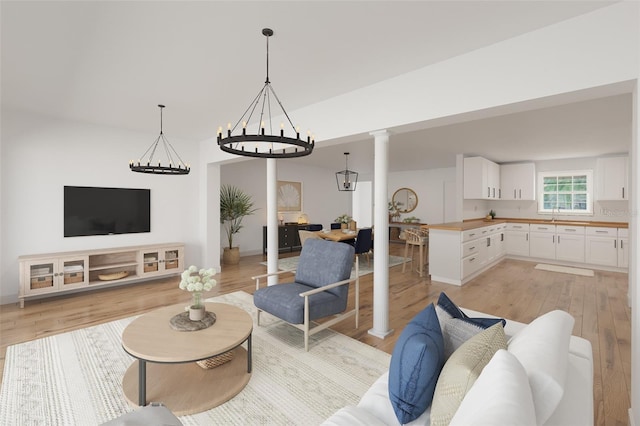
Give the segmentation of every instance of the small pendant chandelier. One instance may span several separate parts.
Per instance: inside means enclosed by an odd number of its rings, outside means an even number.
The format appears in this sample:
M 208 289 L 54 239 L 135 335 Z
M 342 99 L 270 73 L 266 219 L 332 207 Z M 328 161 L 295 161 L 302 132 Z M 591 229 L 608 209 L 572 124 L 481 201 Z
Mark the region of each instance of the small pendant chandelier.
M 339 191 L 355 191 L 358 177 L 358 173 L 354 171 L 348 170 L 348 160 L 349 152 L 344 152 L 346 165 L 345 170 L 340 171 L 335 173 L 336 177 L 337 186 Z
M 173 147 L 166 138 L 163 133 L 162 126 L 162 111 L 165 105 L 157 105 L 160 109 L 160 134 L 153 144 L 146 150 L 142 157 L 135 162 L 132 159 L 129 164 L 131 171 L 135 172 L 152 174 L 173 175 L 182 175 L 189 174 L 190 170 L 190 165 L 184 163 Z M 155 160 L 154 157 L 157 152 L 157 148 L 161 141 L 165 154 L 168 165 L 163 166 L 160 160 Z
M 265 27 L 261 32 L 266 38 L 266 80 L 262 88 L 233 127 L 229 122 L 225 135 L 220 125 L 217 134 L 217 142 L 221 150 L 233 154 L 244 156 L 262 158 L 290 158 L 306 156 L 312 153 L 315 144 L 313 136 L 308 132 L 306 139 L 301 139 L 299 129 L 294 126 L 290 118 L 276 94 L 269 79 L 269 39 L 273 34 L 273 30 Z M 271 105 L 272 97 L 279 106 L 291 127 L 290 133 L 296 137 L 285 136 L 285 123 L 281 123 L 279 133 L 274 135 L 271 119 Z M 250 123 L 253 115 L 259 109 L 259 116 L 258 125 L 254 134 L 247 129 L 247 123 Z M 232 134 L 242 122 L 242 129 L 240 134 Z

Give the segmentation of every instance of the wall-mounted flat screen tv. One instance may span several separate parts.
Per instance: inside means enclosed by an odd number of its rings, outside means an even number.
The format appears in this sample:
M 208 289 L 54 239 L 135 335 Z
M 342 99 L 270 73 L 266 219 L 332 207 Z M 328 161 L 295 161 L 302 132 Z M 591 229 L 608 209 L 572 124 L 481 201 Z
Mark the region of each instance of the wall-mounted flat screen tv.
M 70 186 L 64 186 L 64 237 L 137 233 L 150 232 L 150 189 L 115 188 Z

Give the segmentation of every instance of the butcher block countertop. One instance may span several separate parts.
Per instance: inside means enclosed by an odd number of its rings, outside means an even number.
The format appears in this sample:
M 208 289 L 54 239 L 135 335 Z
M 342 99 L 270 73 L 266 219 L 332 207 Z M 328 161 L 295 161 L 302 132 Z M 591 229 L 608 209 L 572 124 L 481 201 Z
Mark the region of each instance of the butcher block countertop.
M 623 222 L 584 221 L 564 220 L 553 220 L 534 219 L 512 218 L 496 218 L 492 220 L 476 219 L 466 220 L 462 222 L 453 222 L 438 224 L 422 225 L 431 229 L 458 231 L 462 231 L 479 228 L 493 224 L 507 223 L 520 223 L 539 224 L 560 225 L 577 226 L 598 227 L 621 228 L 627 228 L 629 223 Z

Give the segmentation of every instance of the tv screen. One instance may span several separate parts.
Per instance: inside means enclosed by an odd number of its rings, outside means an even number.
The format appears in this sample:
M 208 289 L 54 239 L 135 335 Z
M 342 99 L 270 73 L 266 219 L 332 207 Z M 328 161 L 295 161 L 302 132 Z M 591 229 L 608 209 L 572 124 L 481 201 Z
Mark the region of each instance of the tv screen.
M 118 234 L 150 232 L 150 189 L 114 188 L 69 186 L 64 186 L 64 237 Z

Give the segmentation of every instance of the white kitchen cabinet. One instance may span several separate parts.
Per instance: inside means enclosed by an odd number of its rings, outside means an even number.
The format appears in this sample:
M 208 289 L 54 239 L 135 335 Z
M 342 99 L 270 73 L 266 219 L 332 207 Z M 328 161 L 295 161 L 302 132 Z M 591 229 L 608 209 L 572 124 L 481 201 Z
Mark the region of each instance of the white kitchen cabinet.
M 529 224 L 521 223 L 507 223 L 505 235 L 506 243 L 506 254 L 517 256 L 529 257 Z
M 618 263 L 618 267 L 624 268 L 628 268 L 629 264 L 629 251 L 628 228 L 617 228 L 618 238 L 618 245 L 617 249 Z
M 504 254 L 504 235 L 504 224 L 493 224 L 486 226 L 462 231 L 456 230 L 430 229 L 429 244 L 429 258 L 431 280 L 457 285 L 461 285 L 499 261 Z
M 546 224 L 530 224 L 530 256 L 535 258 L 559 260 L 571 262 L 585 263 L 585 226 L 552 225 Z
M 585 262 L 585 226 L 576 226 L 556 225 L 556 259 L 565 261 L 581 263 Z
M 586 232 L 585 243 L 585 259 L 587 264 L 617 267 L 618 263 L 618 251 L 617 228 L 595 227 L 588 227 Z
M 518 164 L 510 164 L 500 165 L 500 177 L 501 199 L 506 200 L 535 200 L 536 195 L 535 190 L 535 184 L 536 180 L 534 163 L 522 163 Z
M 555 225 L 548 225 L 530 224 L 529 245 L 529 251 L 531 257 L 546 259 L 556 259 L 556 246 L 555 242 L 556 238 L 555 233 L 556 229 Z
M 493 162 L 482 157 L 469 157 L 464 159 L 464 199 L 481 199 L 494 200 L 500 198 L 500 166 Z
M 628 156 L 619 156 L 617 157 L 605 157 L 596 159 L 596 200 L 629 200 L 628 182 L 629 168 Z

